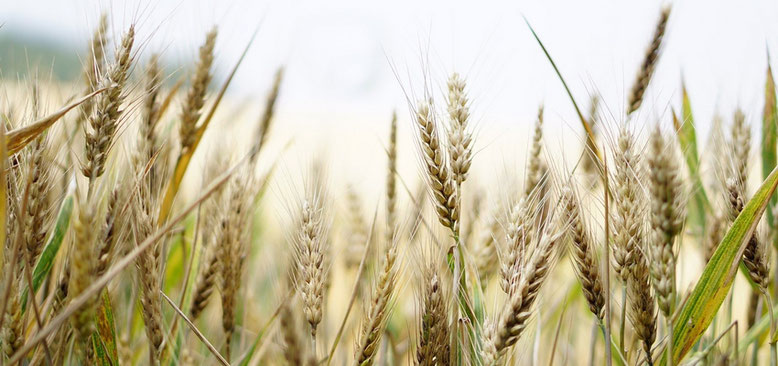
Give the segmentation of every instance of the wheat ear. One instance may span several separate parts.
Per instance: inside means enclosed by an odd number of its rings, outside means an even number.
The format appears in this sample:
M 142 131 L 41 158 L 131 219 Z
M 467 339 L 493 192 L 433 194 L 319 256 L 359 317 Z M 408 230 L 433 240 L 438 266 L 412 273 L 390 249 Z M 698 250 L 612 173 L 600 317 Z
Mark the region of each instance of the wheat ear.
M 305 198 L 300 206 L 297 232 L 293 238 L 296 257 L 296 285 L 303 302 L 303 312 L 306 320 L 310 326 L 310 331 L 314 345 L 317 332 L 317 328 L 322 319 L 324 290 L 328 270 L 326 257 L 329 243 L 327 236 L 328 226 L 325 222 L 323 188 L 319 179 L 313 179 L 306 190 Z
M 620 129 L 614 156 L 614 197 L 616 212 L 613 219 L 614 234 L 613 247 L 613 265 L 616 273 L 623 284 L 627 284 L 629 277 L 629 272 L 635 261 L 634 252 L 639 249 L 643 219 L 643 192 L 640 186 L 640 181 L 642 177 L 639 156 L 635 150 L 634 138 L 624 125 Z
M 657 314 L 655 306 L 655 298 L 651 292 L 650 273 L 646 257 L 642 248 L 639 247 L 633 254 L 633 264 L 629 272 L 629 276 L 627 284 L 627 292 L 630 303 L 629 310 L 627 314 L 633 326 L 635 332 L 643 347 L 647 362 L 650 365 L 654 364 L 651 351 L 656 337 L 656 328 Z
M 544 178 L 547 172 L 546 166 L 541 154 L 542 150 L 544 107 L 541 105 L 538 110 L 537 118 L 534 129 L 528 160 L 528 165 L 526 171 L 525 196 L 528 196 L 534 192 L 539 192 L 543 190 L 541 186 Z
M 181 150 L 186 151 L 193 145 L 195 138 L 197 125 L 205 100 L 205 96 L 212 77 L 211 67 L 214 59 L 214 50 L 217 33 L 216 27 L 213 27 L 206 35 L 205 41 L 199 50 L 199 56 L 194 75 L 181 112 L 179 129 L 179 133 L 181 140 Z
M 90 202 L 82 201 L 78 203 L 78 210 L 75 215 L 73 226 L 75 237 L 70 257 L 69 283 L 67 287 L 67 296 L 72 299 L 82 294 L 91 284 L 94 279 L 96 264 L 96 259 L 94 255 L 95 243 L 95 234 L 94 207 Z M 71 319 L 76 339 L 80 344 L 85 358 L 89 353 L 88 349 L 91 349 L 90 337 L 94 328 L 94 304 L 95 298 L 88 304 L 75 313 Z
M 45 155 L 48 140 L 45 136 L 41 136 L 32 143 L 31 150 L 29 156 L 30 160 L 27 173 L 30 182 L 28 192 L 28 203 L 26 215 L 24 219 L 24 240 L 26 244 L 26 264 L 30 269 L 34 268 L 35 263 L 44 246 L 47 233 L 45 224 L 48 212 L 48 203 L 49 193 L 52 187 L 51 174 L 51 164 Z
M 396 284 L 397 268 L 397 246 L 393 243 L 389 243 L 383 259 L 382 268 L 379 276 L 373 290 L 372 298 L 366 309 L 367 309 L 366 318 L 362 324 L 357 343 L 355 354 L 355 360 L 357 365 L 367 366 L 373 364 L 391 311 L 391 302 L 393 298 L 394 290 Z
M 503 262 L 500 269 L 501 277 L 501 288 L 506 294 L 510 294 L 519 279 L 524 262 L 527 250 L 533 239 L 532 225 L 535 220 L 534 216 L 531 214 L 529 198 L 522 198 L 513 206 L 508 215 L 508 219 L 506 231 L 506 239 L 507 247 Z
M 647 89 L 659 59 L 662 44 L 668 19 L 670 15 L 670 7 L 664 7 L 661 11 L 659 19 L 656 26 L 652 40 L 647 50 L 642 64 L 632 88 L 629 97 L 627 114 L 631 114 L 640 107 L 646 90 Z
M 453 73 L 448 80 L 448 103 L 447 107 L 449 116 L 450 126 L 448 133 L 448 150 L 452 177 L 459 188 L 466 179 L 472 162 L 472 134 L 469 129 L 468 125 L 470 114 L 470 108 L 469 103 L 465 89 L 465 82 L 457 73 Z
M 390 124 L 389 143 L 387 151 L 388 160 L 387 167 L 386 190 L 386 213 L 387 235 L 386 239 L 388 243 L 394 242 L 397 229 L 396 227 L 397 215 L 396 211 L 397 201 L 396 183 L 397 157 L 397 116 L 395 111 L 392 115 Z
M 451 333 L 448 321 L 450 314 L 450 310 L 445 289 L 441 284 L 441 279 L 436 265 L 429 263 L 422 269 L 423 281 L 422 290 L 420 294 L 421 312 L 419 319 L 419 326 L 418 343 L 416 348 L 415 363 L 420 366 L 449 365 L 450 360 Z
M 265 109 L 262 115 L 261 115 L 257 129 L 257 135 L 255 144 L 252 149 L 251 154 L 251 160 L 254 161 L 265 144 L 268 136 L 275 111 L 275 107 L 283 77 L 283 68 L 279 68 L 275 75 L 272 87 L 266 98 L 266 102 Z
M 651 239 L 650 244 L 652 281 L 655 289 L 660 309 L 665 317 L 670 317 L 673 308 L 675 288 L 675 274 L 676 256 L 673 247 L 675 237 L 680 233 L 685 217 L 683 182 L 680 175 L 680 169 L 674 147 L 670 142 L 670 137 L 664 136 L 657 125 L 651 135 L 649 145 L 649 155 L 647 161 L 648 169 L 651 213 L 649 222 L 651 227 Z
M 124 87 L 127 82 L 133 57 L 132 52 L 135 36 L 135 30 L 133 24 L 124 35 L 117 51 L 116 58 L 102 81 L 107 90 L 97 96 L 96 105 L 89 119 L 89 128 L 85 133 L 85 162 L 81 169 L 84 176 L 90 178 L 90 189 L 94 180 L 103 174 L 108 152 L 112 144 L 118 125 L 120 116 L 122 112 L 120 108 L 125 98 Z
M 98 89 L 99 80 L 105 66 L 105 48 L 108 42 L 107 36 L 108 26 L 108 19 L 107 14 L 103 13 L 90 41 L 83 72 L 83 77 L 87 92 L 91 92 Z M 92 112 L 94 105 L 94 98 L 89 98 L 80 106 L 79 123 L 87 119 Z
M 493 328 L 489 331 L 484 333 L 485 338 L 482 356 L 484 365 L 495 365 L 502 357 L 518 340 L 527 326 L 528 321 L 533 312 L 533 307 L 542 286 L 545 282 L 553 266 L 560 234 L 552 231 L 558 230 L 547 224 L 544 232 L 536 241 L 536 245 L 532 254 L 522 269 L 515 286 L 508 294 L 507 302 L 498 316 Z
M 237 297 L 243 271 L 244 260 L 248 248 L 246 234 L 250 217 L 247 205 L 251 201 L 248 197 L 250 176 L 237 176 L 230 187 L 228 210 L 222 225 L 223 230 L 218 244 L 221 268 L 222 327 L 225 334 L 225 348 L 224 357 L 229 361 L 231 352 L 231 337 L 235 327 L 235 314 Z
M 158 243 L 139 255 L 136 260 L 140 290 L 141 313 L 145 326 L 146 335 L 149 342 L 150 362 L 155 365 L 161 361 L 164 337 L 162 327 L 162 301 L 160 293 L 161 289 L 163 264 L 162 249 L 162 244 Z M 133 211 L 135 218 L 135 242 L 140 244 L 153 234 L 156 223 L 153 209 L 147 204 L 148 196 L 142 194 L 137 197 Z M 142 188 L 141 192 L 148 192 Z
M 565 208 L 564 212 L 568 221 L 569 228 L 568 235 L 572 243 L 572 257 L 577 276 L 582 287 L 584 295 L 588 303 L 590 311 L 598 318 L 601 323 L 604 319 L 604 309 L 605 297 L 599 273 L 599 266 L 597 262 L 595 244 L 592 240 L 589 229 L 586 225 L 577 195 L 573 189 L 567 188 L 563 193 L 563 199 L 565 203 Z
M 419 140 L 428 182 L 432 195 L 436 213 L 441 224 L 452 231 L 456 238 L 459 232 L 459 215 L 457 195 L 455 182 L 452 178 L 443 149 L 440 143 L 437 123 L 430 102 L 420 101 L 416 110 L 416 120 L 419 133 Z

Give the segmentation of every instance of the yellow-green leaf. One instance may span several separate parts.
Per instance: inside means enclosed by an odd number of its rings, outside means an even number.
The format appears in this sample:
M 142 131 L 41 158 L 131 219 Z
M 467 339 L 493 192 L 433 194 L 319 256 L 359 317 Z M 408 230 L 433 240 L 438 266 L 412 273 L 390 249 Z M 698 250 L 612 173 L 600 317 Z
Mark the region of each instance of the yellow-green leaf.
M 37 137 L 71 110 L 92 97 L 104 91 L 104 88 L 95 91 L 63 107 L 59 110 L 45 117 L 26 126 L 9 131 L 5 135 L 5 142 L 8 155 L 12 155 L 19 151 L 32 141 L 34 141 Z
M 96 314 L 95 319 L 96 330 L 94 331 L 92 336 L 96 359 L 99 365 L 108 366 L 118 365 L 118 350 L 116 340 L 114 317 L 110 297 L 107 291 L 103 289 L 101 299 L 101 303 Z
M 778 169 L 774 169 L 763 183 L 757 192 L 740 213 L 705 267 L 702 274 L 677 318 L 674 328 L 673 341 L 673 360 L 675 364 L 680 362 L 702 335 L 710 324 L 730 290 L 745 248 L 767 206 L 769 200 L 778 185 Z M 665 364 L 666 357 L 661 357 L 661 365 Z

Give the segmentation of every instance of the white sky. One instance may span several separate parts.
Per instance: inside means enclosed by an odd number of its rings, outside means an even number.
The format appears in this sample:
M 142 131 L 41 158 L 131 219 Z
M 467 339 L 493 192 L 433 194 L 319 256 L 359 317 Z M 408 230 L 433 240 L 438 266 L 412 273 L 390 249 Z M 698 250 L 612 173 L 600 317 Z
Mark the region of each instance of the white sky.
M 262 24 L 260 34 L 234 84 L 233 95 L 251 95 L 260 103 L 277 65 L 286 64 L 287 70 L 278 115 L 295 115 L 301 129 L 317 125 L 320 131 L 347 121 L 363 123 L 373 143 L 383 141 L 389 113 L 395 107 L 406 120 L 408 111 L 403 89 L 418 96 L 423 88 L 422 70 L 429 70 L 436 92 L 449 73 L 456 70 L 467 78 L 481 134 L 481 148 L 495 140 L 510 146 L 514 139 L 523 142 L 514 150 L 522 150 L 539 104 L 545 103 L 548 135 L 559 133 L 577 138 L 581 135 L 579 124 L 562 87 L 522 19 L 522 14 L 533 24 L 568 81 L 582 108 L 587 110 L 590 92 L 597 90 L 616 117 L 623 113 L 626 95 L 641 62 L 663 2 L 656 1 L 558 0 L 536 1 L 493 0 L 477 1 L 449 1 L 281 0 L 263 1 L 241 0 L 75 1 L 3 0 L 0 21 L 14 31 L 33 32 L 84 47 L 102 9 L 111 13 L 113 32 L 117 35 L 132 22 L 137 22 L 141 40 L 146 40 L 144 55 L 162 49 L 167 59 L 185 64 L 193 60 L 206 30 L 215 23 L 220 29 L 217 47 L 220 76 L 232 65 L 257 24 Z M 665 41 L 665 49 L 641 112 L 644 121 L 667 115 L 666 107 L 679 106 L 682 71 L 690 93 L 702 141 L 716 107 L 728 121 L 735 106 L 742 106 L 756 127 L 762 111 L 767 48 L 778 54 L 778 2 L 772 1 L 675 0 Z M 392 67 L 401 75 L 399 82 L 393 74 Z M 551 140 L 552 148 L 564 143 Z

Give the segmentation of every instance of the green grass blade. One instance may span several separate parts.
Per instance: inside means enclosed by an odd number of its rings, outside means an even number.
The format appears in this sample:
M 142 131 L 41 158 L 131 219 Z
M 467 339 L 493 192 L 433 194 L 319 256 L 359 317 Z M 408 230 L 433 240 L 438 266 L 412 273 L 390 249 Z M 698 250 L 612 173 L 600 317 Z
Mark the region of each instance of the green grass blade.
M 680 146 L 681 146 L 689 173 L 693 183 L 693 195 L 690 201 L 689 220 L 694 223 L 695 227 L 703 229 L 705 224 L 706 213 L 710 207 L 710 203 L 706 194 L 699 172 L 700 161 L 699 160 L 696 132 L 689 96 L 684 84 L 682 84 L 682 102 L 681 121 L 673 110 L 673 122 Z
M 765 87 L 765 100 L 762 124 L 761 156 L 763 177 L 767 177 L 776 165 L 776 137 L 778 128 L 776 125 L 776 89 L 775 84 L 768 58 L 767 72 Z M 773 209 L 776 204 L 776 197 L 772 197 L 769 203 L 767 212 L 768 224 L 773 228 Z M 775 240 L 774 245 L 778 244 Z
M 42 252 L 39 260 L 33 271 L 32 280 L 34 292 L 37 292 L 43 282 L 48 275 L 68 229 L 73 209 L 73 195 L 71 194 L 64 199 L 57 217 L 53 233 L 46 244 Z M 22 298 L 22 308 L 26 309 L 28 290 L 25 288 Z
M 596 141 L 596 137 L 590 124 L 583 115 L 568 86 L 559 69 L 539 37 L 526 18 L 524 18 L 525 22 L 529 28 L 533 36 L 538 43 L 554 70 L 556 74 L 562 83 L 568 96 L 571 101 L 589 139 L 592 141 Z M 598 158 L 600 164 L 602 164 L 603 158 L 598 146 L 593 144 L 594 155 Z
M 711 258 L 681 311 L 675 323 L 675 331 L 673 335 L 673 361 L 677 365 L 700 338 L 708 327 L 715 316 L 731 287 L 740 263 L 745 248 L 767 206 L 769 200 L 778 185 L 778 169 L 774 169 L 736 219 Z M 667 357 L 661 357 L 660 365 L 664 365 Z

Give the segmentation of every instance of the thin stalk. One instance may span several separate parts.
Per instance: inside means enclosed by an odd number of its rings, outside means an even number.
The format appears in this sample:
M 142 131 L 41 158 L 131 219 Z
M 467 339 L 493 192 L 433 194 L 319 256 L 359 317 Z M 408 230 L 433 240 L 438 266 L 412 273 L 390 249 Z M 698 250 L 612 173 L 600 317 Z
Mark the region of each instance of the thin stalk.
M 609 240 L 610 236 L 609 213 L 609 184 L 607 158 L 606 160 L 603 152 L 603 162 L 604 170 L 603 174 L 604 186 L 604 206 L 605 218 L 604 222 L 605 226 L 605 253 L 603 262 L 605 269 L 604 278 L 606 299 L 605 304 L 605 315 L 604 336 L 606 342 L 610 342 L 611 327 L 610 286 L 610 276 L 609 265 L 610 261 Z M 611 347 L 605 347 L 606 361 L 606 366 L 611 366 L 612 362 Z
M 596 357 L 596 353 L 597 335 L 598 330 L 599 320 L 595 320 L 592 325 L 591 335 L 590 342 L 590 353 L 589 366 L 594 366 Z
M 35 320 L 39 329 L 43 328 L 43 323 L 40 310 L 37 301 L 34 291 L 30 297 L 30 302 L 34 313 Z M 48 343 L 45 339 L 41 342 L 43 347 L 46 359 L 48 365 L 54 365 L 53 360 L 51 356 L 51 352 L 48 345 Z M 25 275 L 28 286 L 29 289 L 33 288 L 32 274 L 29 266 L 25 265 L 24 268 Z
M 673 361 L 672 357 L 673 353 L 673 323 L 672 316 L 668 316 L 665 318 L 667 325 L 667 335 L 668 339 L 667 344 L 667 366 L 673 366 Z
M 758 358 L 758 353 L 759 343 L 756 339 L 753 343 L 753 350 L 750 364 L 755 366 L 757 364 Z M 757 324 L 756 323 L 761 316 L 762 312 L 763 302 L 762 303 L 761 299 L 757 305 L 757 309 L 754 320 L 754 324 Z
M 317 359 L 317 352 L 316 337 L 315 333 L 312 333 L 311 336 L 311 349 L 315 359 L 316 357 Z
M 622 283 L 622 302 L 620 318 L 620 324 L 619 343 L 621 352 L 624 353 L 625 351 L 625 334 L 626 314 L 627 294 L 626 283 Z
M 766 289 L 762 289 L 762 293 L 765 298 L 765 302 L 768 307 L 768 313 L 770 317 L 770 366 L 778 366 L 778 349 L 776 346 L 776 325 L 775 318 L 773 312 L 772 300 L 768 290 Z

